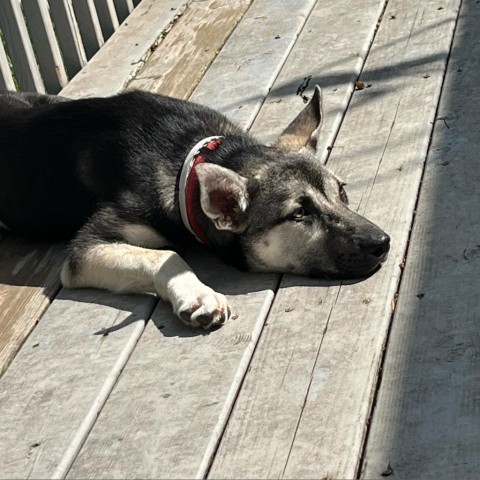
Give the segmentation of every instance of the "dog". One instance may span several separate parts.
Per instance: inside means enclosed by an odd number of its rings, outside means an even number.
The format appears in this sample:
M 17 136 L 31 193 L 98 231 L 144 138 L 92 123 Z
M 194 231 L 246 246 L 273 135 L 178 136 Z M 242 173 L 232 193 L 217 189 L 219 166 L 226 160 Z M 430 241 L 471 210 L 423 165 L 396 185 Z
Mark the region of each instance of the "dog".
M 96 287 L 118 292 L 154 292 L 171 303 L 175 314 L 187 325 L 208 329 L 223 324 L 231 314 L 226 298 L 201 282 L 177 252 L 179 245 L 198 240 L 230 263 L 249 270 L 344 278 L 364 277 L 377 270 L 388 254 L 390 238 L 384 231 L 349 208 L 344 183 L 312 156 L 322 121 L 321 89 L 317 86 L 309 103 L 271 146 L 264 145 L 235 125 L 220 113 L 199 104 L 141 91 L 130 91 L 112 97 L 71 100 L 55 96 L 30 93 L 4 93 L 0 96 L 0 220 L 11 230 L 32 238 L 47 239 L 71 238 L 68 255 L 60 275 L 65 287 Z

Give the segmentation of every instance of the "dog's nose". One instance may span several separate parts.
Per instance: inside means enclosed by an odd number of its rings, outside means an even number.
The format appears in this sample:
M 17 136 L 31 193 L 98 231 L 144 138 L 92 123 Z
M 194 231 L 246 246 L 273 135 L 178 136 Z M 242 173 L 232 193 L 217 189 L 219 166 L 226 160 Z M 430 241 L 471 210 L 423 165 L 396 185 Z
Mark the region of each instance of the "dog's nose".
M 386 256 L 390 248 L 390 237 L 383 232 L 377 234 L 357 235 L 353 235 L 353 241 L 365 251 L 371 255 L 376 257 L 382 261 Z
M 390 248 L 390 238 L 387 234 L 383 233 L 377 236 L 372 237 L 363 245 L 367 252 L 376 257 L 380 258 L 385 257 L 388 252 Z

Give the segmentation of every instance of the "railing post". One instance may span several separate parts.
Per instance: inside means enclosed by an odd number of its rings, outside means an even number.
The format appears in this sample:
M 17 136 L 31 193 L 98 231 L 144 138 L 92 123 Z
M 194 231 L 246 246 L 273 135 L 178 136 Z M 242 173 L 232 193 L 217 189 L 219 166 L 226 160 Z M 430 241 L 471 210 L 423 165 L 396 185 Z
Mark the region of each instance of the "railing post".
M 12 61 L 15 75 L 19 85 L 22 90 L 30 91 L 45 92 L 45 88 L 35 56 L 23 14 L 20 0 L 0 0 L 0 27 L 3 33 L 8 46 L 8 51 Z

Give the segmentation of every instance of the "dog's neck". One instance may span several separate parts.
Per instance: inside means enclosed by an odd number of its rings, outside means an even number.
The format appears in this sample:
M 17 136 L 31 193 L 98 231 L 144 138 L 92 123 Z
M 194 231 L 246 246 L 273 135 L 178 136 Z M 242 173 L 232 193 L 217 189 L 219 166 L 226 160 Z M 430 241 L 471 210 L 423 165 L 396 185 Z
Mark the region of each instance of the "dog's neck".
M 208 160 L 207 157 L 208 152 L 216 150 L 221 144 L 223 137 L 219 136 L 211 136 L 203 139 L 194 146 L 186 157 L 182 167 L 179 183 L 179 204 L 181 216 L 184 225 L 195 237 L 199 242 L 209 246 L 210 242 L 204 230 L 198 221 L 200 205 L 199 204 L 199 182 L 194 168 L 199 164 Z

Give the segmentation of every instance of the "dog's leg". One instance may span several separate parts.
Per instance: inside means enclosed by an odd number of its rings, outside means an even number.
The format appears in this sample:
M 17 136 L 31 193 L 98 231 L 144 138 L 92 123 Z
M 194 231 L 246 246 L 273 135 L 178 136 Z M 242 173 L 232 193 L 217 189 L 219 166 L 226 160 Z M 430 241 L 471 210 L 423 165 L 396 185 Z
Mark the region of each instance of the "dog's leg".
M 229 317 L 230 311 L 225 297 L 215 292 L 200 281 L 181 257 L 173 250 L 154 250 L 158 248 L 167 248 L 170 244 L 159 232 L 145 224 L 124 220 L 113 207 L 104 207 L 97 212 L 79 232 L 70 244 L 70 254 L 63 267 L 61 276 L 64 286 L 75 288 L 88 287 L 103 288 L 117 292 L 155 292 L 163 299 L 171 302 L 175 313 L 188 325 L 209 328 L 223 323 Z
M 177 253 L 167 250 L 153 250 L 122 243 L 104 243 L 88 247 L 83 253 L 82 258 L 69 258 L 64 264 L 61 277 L 64 285 L 71 288 L 88 287 L 103 288 L 117 292 L 155 292 L 163 299 L 171 302 L 175 313 L 188 325 L 207 328 L 224 323 L 230 313 L 226 298 L 205 285 L 199 280 L 186 263 Z

